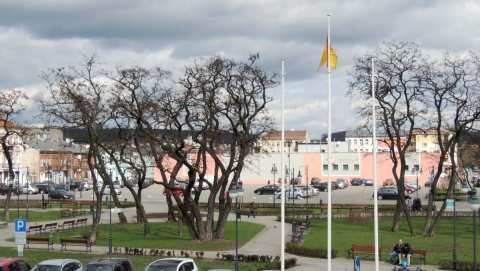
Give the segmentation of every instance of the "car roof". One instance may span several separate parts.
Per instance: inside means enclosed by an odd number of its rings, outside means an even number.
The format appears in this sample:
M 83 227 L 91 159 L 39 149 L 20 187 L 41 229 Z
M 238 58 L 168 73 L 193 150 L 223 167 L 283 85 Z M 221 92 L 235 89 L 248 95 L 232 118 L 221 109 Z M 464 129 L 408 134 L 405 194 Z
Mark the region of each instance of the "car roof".
M 160 259 L 155 261 L 150 264 L 153 265 L 160 263 L 169 263 L 178 265 L 178 264 L 186 262 L 194 262 L 192 258 L 167 258 L 163 259 Z
M 66 263 L 71 262 L 79 262 L 78 260 L 74 259 L 48 259 L 50 260 L 46 260 L 39 263 L 36 265 L 56 265 L 60 266 Z
M 5 265 L 12 264 L 10 263 L 21 261 L 27 262 L 22 259 L 18 258 L 0 258 L 0 266 Z

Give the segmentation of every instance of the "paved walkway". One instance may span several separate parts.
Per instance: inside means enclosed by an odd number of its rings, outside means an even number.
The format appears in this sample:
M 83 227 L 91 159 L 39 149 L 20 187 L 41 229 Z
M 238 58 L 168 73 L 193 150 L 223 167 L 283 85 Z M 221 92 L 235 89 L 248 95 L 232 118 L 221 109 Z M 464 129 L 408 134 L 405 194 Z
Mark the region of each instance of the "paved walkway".
M 280 255 L 279 239 L 281 235 L 281 223 L 272 216 L 260 216 L 248 218 L 242 215 L 242 221 L 249 221 L 265 225 L 265 229 L 241 248 L 239 248 L 239 254 L 250 255 L 270 255 L 275 256 Z M 302 271 L 319 271 L 328 270 L 327 265 L 327 259 L 312 258 L 306 257 L 302 257 L 286 254 L 284 258 L 297 258 L 297 266 L 287 270 Z M 332 267 L 331 271 L 341 271 L 354 270 L 353 260 L 344 258 L 334 258 L 331 263 Z M 13 242 L 7 242 L 6 239 L 14 237 L 14 227 L 11 222 L 6 229 L 0 229 L 0 246 L 7 247 L 14 247 L 17 245 Z M 231 251 L 215 251 L 205 252 L 204 258 L 216 258 L 218 253 L 224 253 L 235 254 L 235 250 Z M 375 270 L 375 263 L 372 261 L 361 261 L 361 270 Z M 108 253 L 108 247 L 92 246 L 92 253 L 104 254 Z M 385 262 L 379 262 L 379 270 L 393 270 L 394 266 Z M 285 224 L 285 241 L 291 240 L 291 224 Z M 127 219 L 131 219 L 135 213 L 134 208 L 125 209 L 125 214 Z M 435 266 L 429 266 L 423 265 L 421 270 L 432 271 L 441 269 Z M 109 215 L 102 215 L 102 223 L 109 223 Z M 55 250 L 60 250 L 60 244 L 54 244 Z M 162 221 L 162 219 L 150 219 L 151 222 L 158 221 Z M 235 220 L 235 216 L 230 216 L 230 220 Z M 112 216 L 115 223 L 117 216 Z M 88 215 L 90 224 L 91 216 Z M 41 224 L 46 224 L 46 221 Z

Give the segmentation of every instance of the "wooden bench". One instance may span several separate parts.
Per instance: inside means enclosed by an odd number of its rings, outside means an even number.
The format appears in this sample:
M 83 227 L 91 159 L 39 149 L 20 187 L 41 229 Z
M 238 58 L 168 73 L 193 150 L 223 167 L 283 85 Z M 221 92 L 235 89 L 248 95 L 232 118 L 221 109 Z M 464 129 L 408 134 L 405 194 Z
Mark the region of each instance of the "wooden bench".
M 61 209 L 60 212 L 60 216 L 63 217 L 70 217 L 71 215 L 71 210 L 69 209 Z
M 323 211 L 328 211 L 328 205 L 321 205 L 320 208 L 321 213 L 323 213 Z M 335 210 L 337 210 L 337 214 L 339 212 L 340 208 L 340 207 L 336 205 L 332 205 L 332 211 Z
M 75 226 L 75 222 L 77 221 L 73 220 L 69 220 L 67 221 L 63 221 L 63 223 L 58 225 L 58 228 L 64 230 L 65 230 L 66 227 L 68 227 L 68 229 L 73 229 Z
M 53 251 L 53 240 L 51 240 L 48 238 L 41 238 L 31 237 L 27 237 L 25 246 L 28 250 L 30 248 L 30 244 L 47 244 L 47 250 L 50 250 L 50 247 Z
M 350 211 L 351 213 L 354 210 L 364 210 L 364 212 L 366 212 L 368 208 L 367 205 L 351 205 L 350 207 L 349 205 Z
M 76 208 L 72 209 L 72 215 L 74 216 L 81 215 L 83 214 L 84 216 L 86 212 L 85 209 L 79 208 Z
M 55 232 L 57 229 L 58 223 L 56 222 L 52 223 L 49 223 L 45 224 L 44 229 L 43 227 L 43 232 L 46 233 Z
M 420 263 L 421 264 L 422 264 L 422 260 L 424 265 L 426 264 L 426 257 L 427 251 L 425 250 L 418 250 L 412 249 L 412 254 L 410 255 L 410 259 L 419 259 Z
M 348 257 L 352 256 L 352 258 L 359 254 L 371 255 L 375 255 L 375 247 L 373 246 L 369 246 L 357 245 L 353 244 L 351 248 L 347 250 L 348 254 Z M 378 250 L 379 259 L 381 260 L 381 257 L 382 247 L 379 247 Z
M 87 222 L 88 218 L 80 218 L 82 219 L 77 219 L 75 224 L 76 224 L 77 227 L 87 227 Z
M 86 249 L 86 252 L 91 252 L 91 244 L 89 240 L 85 239 L 60 239 L 61 245 L 61 251 L 66 251 L 67 249 L 67 245 L 72 246 L 81 246 L 85 245 Z
M 39 234 L 41 234 L 43 230 L 43 225 L 32 225 L 34 226 L 29 226 L 28 230 L 27 231 L 27 235 L 29 236 Z

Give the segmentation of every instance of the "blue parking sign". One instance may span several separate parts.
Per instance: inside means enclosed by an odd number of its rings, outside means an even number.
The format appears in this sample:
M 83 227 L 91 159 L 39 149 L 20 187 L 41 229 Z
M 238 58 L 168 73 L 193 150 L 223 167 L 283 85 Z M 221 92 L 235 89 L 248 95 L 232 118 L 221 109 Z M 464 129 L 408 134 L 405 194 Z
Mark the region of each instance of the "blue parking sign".
M 356 256 L 355 255 L 354 264 L 354 271 L 360 271 L 360 257 Z
M 27 220 L 25 219 L 15 219 L 15 232 L 26 232 L 27 228 Z

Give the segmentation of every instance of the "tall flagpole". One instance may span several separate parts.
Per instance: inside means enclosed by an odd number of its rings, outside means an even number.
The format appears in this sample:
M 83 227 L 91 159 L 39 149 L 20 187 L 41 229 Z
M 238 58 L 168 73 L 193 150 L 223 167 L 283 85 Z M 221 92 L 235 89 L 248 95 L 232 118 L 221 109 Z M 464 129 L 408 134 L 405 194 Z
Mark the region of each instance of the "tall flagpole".
M 280 174 L 281 180 L 280 178 L 281 196 L 281 270 L 284 271 L 285 269 L 285 197 L 283 172 L 284 160 L 284 152 L 285 130 L 284 126 L 285 124 L 284 108 L 285 106 L 285 89 L 284 85 L 285 71 L 284 60 L 282 57 L 282 98 L 281 121 L 281 167 Z
M 331 234 L 332 224 L 332 194 L 331 175 L 333 164 L 332 166 L 331 153 L 331 56 L 330 52 L 331 48 L 330 27 L 330 15 L 328 15 L 328 24 L 327 47 L 327 55 L 328 77 L 328 200 L 327 233 L 328 238 L 327 245 L 327 259 L 328 257 L 327 266 L 327 270 L 332 270 L 332 257 L 331 253 L 332 247 L 332 238 Z
M 379 247 L 379 243 L 378 220 L 378 212 L 377 189 L 377 172 L 376 168 L 377 162 L 377 150 L 376 127 L 376 116 L 375 105 L 374 70 L 374 59 L 372 56 L 371 61 L 372 69 L 372 91 L 372 126 L 373 136 L 372 140 L 373 144 L 373 172 L 374 194 L 374 229 L 375 249 L 376 253 L 375 254 L 375 270 L 378 271 L 379 269 L 379 253 L 378 255 Z

